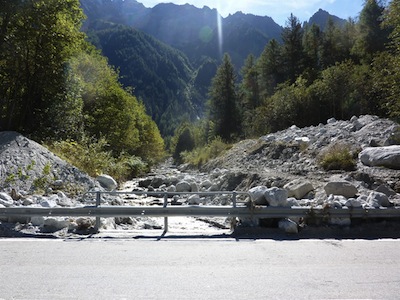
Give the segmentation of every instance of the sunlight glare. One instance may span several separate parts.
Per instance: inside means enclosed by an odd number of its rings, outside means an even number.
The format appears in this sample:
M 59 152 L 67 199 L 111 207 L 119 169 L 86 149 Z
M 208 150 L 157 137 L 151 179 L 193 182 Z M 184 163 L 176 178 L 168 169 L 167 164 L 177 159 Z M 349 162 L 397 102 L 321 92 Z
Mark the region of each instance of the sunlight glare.
M 223 41 L 222 18 L 219 12 L 221 11 L 221 9 L 220 0 L 218 0 L 217 5 L 217 19 L 218 33 L 218 37 L 219 51 L 220 57 L 222 57 L 223 45 Z

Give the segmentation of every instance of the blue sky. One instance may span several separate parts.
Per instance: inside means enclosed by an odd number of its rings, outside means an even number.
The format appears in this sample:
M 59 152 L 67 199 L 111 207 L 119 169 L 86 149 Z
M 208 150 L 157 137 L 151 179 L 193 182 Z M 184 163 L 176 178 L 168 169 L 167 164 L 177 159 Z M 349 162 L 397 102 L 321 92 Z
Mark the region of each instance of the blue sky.
M 276 23 L 283 26 L 292 12 L 302 22 L 306 21 L 320 8 L 325 10 L 332 14 L 345 19 L 349 17 L 357 17 L 363 6 L 364 0 L 172 0 L 168 1 L 146 0 L 137 0 L 147 7 L 152 7 L 161 2 L 171 2 L 177 4 L 183 4 L 188 3 L 200 8 L 207 6 L 211 8 L 217 8 L 221 15 L 225 17 L 238 11 L 245 13 L 249 13 L 262 16 L 268 16 L 273 18 Z

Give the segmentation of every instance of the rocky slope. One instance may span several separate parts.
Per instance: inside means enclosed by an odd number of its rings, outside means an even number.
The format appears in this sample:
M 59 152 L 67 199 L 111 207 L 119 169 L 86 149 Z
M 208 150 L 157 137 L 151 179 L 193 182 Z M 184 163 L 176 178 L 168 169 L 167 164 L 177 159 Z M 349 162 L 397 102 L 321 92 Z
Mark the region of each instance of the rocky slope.
M 209 162 L 199 170 L 193 170 L 186 166 L 172 166 L 170 162 L 160 166 L 145 178 L 136 179 L 119 185 L 119 190 L 124 191 L 155 192 L 154 198 L 130 194 L 122 195 L 110 195 L 102 197 L 102 205 L 162 205 L 163 199 L 161 192 L 238 191 L 250 191 L 252 197 L 238 197 L 249 205 L 352 208 L 352 207 L 379 208 L 400 206 L 400 125 L 391 121 L 373 116 L 362 116 L 348 121 L 327 120 L 327 124 L 303 128 L 291 127 L 285 130 L 250 140 L 240 141 L 220 157 Z M 114 189 L 116 186 L 110 178 L 104 177 L 96 181 L 63 161 L 38 144 L 16 133 L 0 132 L 0 207 L 21 206 L 51 207 L 64 206 L 79 206 L 89 204 L 78 191 L 93 189 L 97 190 Z M 28 220 L 20 220 L 0 218 L 0 235 L 5 234 L 4 228 L 11 228 L 13 233 L 27 231 L 34 234 L 50 232 L 64 235 L 84 231 L 93 225 L 93 218 L 45 218 L 41 217 Z M 324 171 L 319 164 L 319 159 L 324 152 L 331 151 L 333 145 L 346 145 L 355 158 L 356 164 L 352 171 Z M 103 220 L 102 228 L 111 229 L 158 229 L 162 227 L 162 222 L 151 218 L 109 218 Z M 170 205 L 225 205 L 231 203 L 231 198 L 225 195 L 215 196 L 192 195 L 176 196 L 168 198 Z M 300 220 L 288 220 L 278 223 L 288 231 L 296 232 L 300 225 Z M 204 218 L 200 220 L 222 228 L 229 228 L 230 220 Z M 343 220 L 330 220 L 330 224 L 344 226 L 352 225 L 350 219 Z M 180 224 L 180 228 L 189 228 L 200 219 L 191 219 L 184 225 Z M 43 183 L 45 194 L 38 194 L 37 183 Z M 80 187 L 74 189 L 75 193 L 67 193 L 73 187 Z M 244 224 L 246 220 L 238 220 Z

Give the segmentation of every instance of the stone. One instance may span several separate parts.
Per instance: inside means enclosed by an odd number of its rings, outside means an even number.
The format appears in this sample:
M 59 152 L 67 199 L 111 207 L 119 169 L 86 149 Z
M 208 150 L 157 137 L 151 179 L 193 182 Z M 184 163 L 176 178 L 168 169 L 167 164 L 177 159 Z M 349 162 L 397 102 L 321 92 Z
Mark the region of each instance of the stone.
M 264 194 L 264 196 L 266 200 L 270 206 L 279 207 L 283 207 L 287 206 L 287 203 L 288 193 L 286 189 L 276 188 L 278 187 L 274 187 L 267 189 Z
M 387 186 L 383 184 L 379 186 L 374 190 L 377 192 L 383 193 L 389 197 L 392 196 L 396 195 L 396 192 L 394 190 Z
M 191 192 L 199 192 L 199 188 L 196 182 L 191 182 L 190 184 L 191 188 Z
M 117 187 L 117 183 L 111 176 L 104 174 L 97 176 L 96 180 L 98 181 L 103 188 L 109 191 L 115 190 Z
M 78 228 L 81 229 L 87 229 L 93 226 L 94 224 L 94 220 L 93 222 L 90 218 L 84 217 L 80 218 L 79 218 L 75 221 L 76 223 Z
M 374 191 L 369 194 L 367 199 L 367 203 L 372 207 L 378 208 L 382 206 L 383 207 L 387 207 L 391 206 L 391 204 L 387 195 Z
M 0 192 L 0 204 L 4 205 L 5 207 L 9 207 L 13 205 L 14 201 L 11 196 L 4 192 Z
M 252 200 L 254 204 L 259 205 L 266 205 L 268 204 L 266 199 L 264 195 L 268 188 L 265 186 L 258 186 L 251 188 L 249 191 Z
M 191 192 L 191 187 L 190 183 L 189 183 L 186 181 L 181 181 L 177 183 L 176 188 L 176 192 Z
M 362 203 L 359 199 L 351 198 L 347 200 L 344 205 L 347 207 L 352 208 L 357 208 L 362 207 Z
M 301 199 L 305 196 L 310 192 L 314 190 L 314 188 L 310 181 L 308 181 L 300 179 L 296 179 L 284 185 L 284 187 L 288 192 L 288 197 L 294 197 L 297 199 Z
M 141 180 L 138 182 L 138 186 L 142 188 L 148 188 L 150 185 L 152 181 L 152 179 L 148 178 Z
M 199 205 L 201 202 L 201 198 L 197 195 L 191 195 L 188 199 L 188 204 L 191 205 Z
M 165 178 L 161 176 L 155 176 L 151 181 L 150 185 L 155 188 L 159 188 L 164 182 L 164 180 Z
M 278 227 L 283 230 L 287 233 L 296 234 L 298 233 L 298 226 L 296 222 L 295 222 L 290 219 L 282 219 L 284 220 L 280 220 L 278 224 Z
M 71 199 L 66 196 L 63 192 L 58 192 L 57 195 L 56 203 L 60 206 L 69 207 L 73 206 L 73 203 Z
M 58 231 L 60 230 L 68 227 L 70 222 L 64 219 L 48 218 L 46 218 L 43 223 L 43 227 L 47 230 L 44 230 L 48 232 Z
M 48 208 L 52 208 L 57 207 L 57 203 L 56 200 L 52 199 L 47 199 L 45 198 L 41 201 L 40 201 L 39 205 L 42 207 Z
M 327 183 L 324 187 L 324 189 L 327 195 L 341 195 L 347 198 L 351 198 L 355 196 L 358 192 L 358 190 L 354 185 L 349 182 L 345 181 L 332 181 Z
M 210 188 L 212 185 L 211 181 L 209 180 L 204 180 L 206 181 L 202 181 L 200 185 L 201 187 L 202 188 L 206 190 Z
M 359 157 L 360 161 L 365 165 L 372 167 L 377 166 L 385 167 L 391 169 L 400 169 L 400 145 L 391 145 L 393 146 L 379 147 L 369 147 L 360 152 Z

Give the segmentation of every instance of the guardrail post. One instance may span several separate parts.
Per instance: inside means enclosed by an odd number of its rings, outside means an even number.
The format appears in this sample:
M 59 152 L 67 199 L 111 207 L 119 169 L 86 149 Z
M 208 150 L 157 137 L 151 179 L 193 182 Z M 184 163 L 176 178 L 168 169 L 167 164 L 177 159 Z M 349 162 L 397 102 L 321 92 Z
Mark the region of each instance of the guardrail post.
M 234 191 L 232 195 L 232 204 L 235 209 L 236 207 L 236 192 Z
M 164 232 L 165 234 L 168 230 L 168 217 L 164 217 Z M 164 200 L 163 207 L 166 208 L 168 203 L 168 195 L 166 191 L 164 194 Z
M 101 202 L 101 195 L 99 191 L 97 191 L 96 194 L 96 208 L 100 206 Z M 100 217 L 98 216 L 96 216 L 95 227 L 95 231 L 97 232 L 99 231 L 100 223 Z

